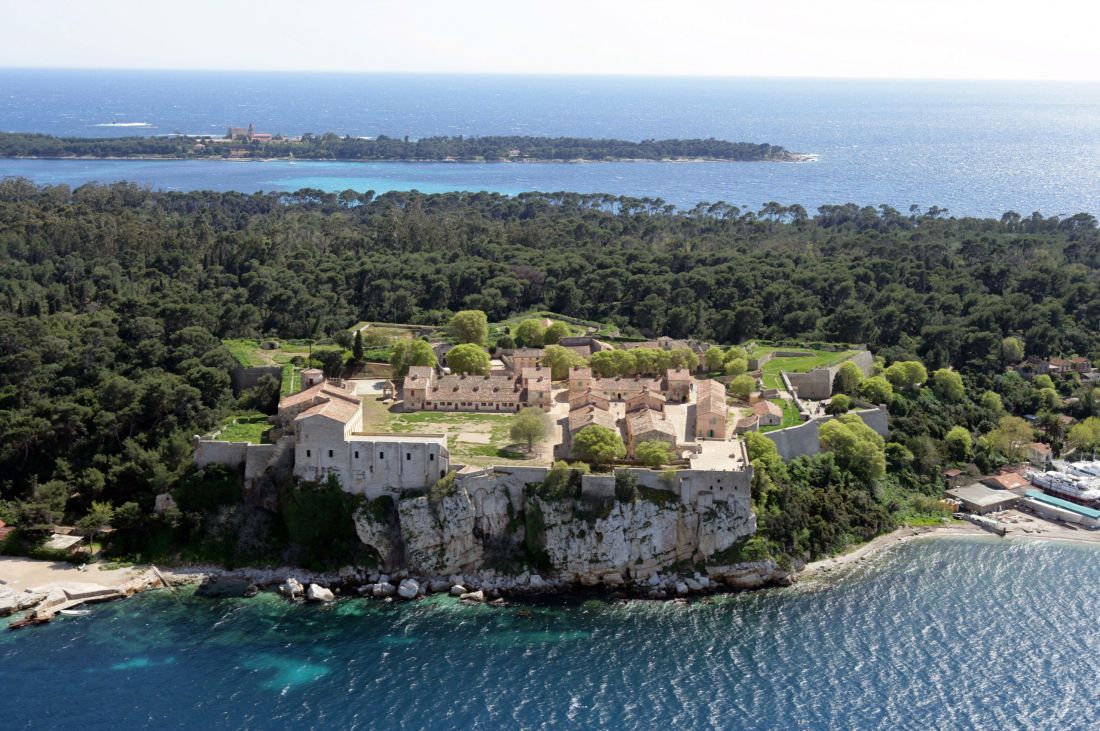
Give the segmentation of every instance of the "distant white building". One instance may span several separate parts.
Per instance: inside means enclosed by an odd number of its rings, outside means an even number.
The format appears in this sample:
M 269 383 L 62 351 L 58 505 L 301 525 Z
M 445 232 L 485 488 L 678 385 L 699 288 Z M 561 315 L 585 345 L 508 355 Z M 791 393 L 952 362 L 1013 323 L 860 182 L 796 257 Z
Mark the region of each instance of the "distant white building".
M 448 473 L 449 453 L 445 435 L 375 434 L 362 432 L 362 398 L 339 381 L 324 381 L 279 401 L 279 418 L 285 429 L 293 432 L 295 460 L 294 475 L 304 480 L 323 480 L 334 474 L 346 492 L 374 497 L 384 494 L 398 494 L 405 489 L 426 489 Z

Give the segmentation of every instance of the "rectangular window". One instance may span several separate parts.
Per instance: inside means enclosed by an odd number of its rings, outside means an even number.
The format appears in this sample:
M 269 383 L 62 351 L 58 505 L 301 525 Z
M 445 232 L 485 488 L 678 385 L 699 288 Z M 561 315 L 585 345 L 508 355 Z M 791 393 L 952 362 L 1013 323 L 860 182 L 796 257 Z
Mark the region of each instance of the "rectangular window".
M 328 457 L 331 458 L 333 457 L 333 450 L 328 450 Z
M 383 452 L 379 452 L 379 460 L 384 459 L 384 454 Z
M 357 451 L 354 452 L 354 457 L 355 459 L 359 459 L 359 452 Z
M 411 461 L 411 457 L 412 457 L 411 453 L 407 453 L 407 461 Z
M 434 461 L 435 454 L 430 454 L 429 457 L 429 461 Z
M 311 457 L 311 450 L 307 449 L 306 452 L 306 454 L 307 458 Z

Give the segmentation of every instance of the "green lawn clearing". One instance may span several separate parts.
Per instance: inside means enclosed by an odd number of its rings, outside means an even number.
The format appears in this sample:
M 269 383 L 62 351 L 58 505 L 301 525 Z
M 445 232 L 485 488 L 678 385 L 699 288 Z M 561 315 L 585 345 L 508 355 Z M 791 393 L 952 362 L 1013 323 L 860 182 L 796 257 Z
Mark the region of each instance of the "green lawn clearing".
M 780 372 L 785 371 L 799 373 L 807 372 L 821 366 L 827 367 L 840 363 L 853 355 L 857 351 L 849 350 L 838 352 L 787 348 L 786 350 L 806 350 L 807 355 L 795 357 L 787 357 L 775 358 L 765 363 L 761 369 L 764 388 L 784 388 Z
M 249 442 L 255 444 L 264 443 L 268 434 L 272 427 L 267 421 L 268 417 L 260 412 L 251 412 L 243 414 L 239 414 L 227 417 L 218 434 L 216 439 L 234 442 Z
M 237 361 L 244 367 L 249 367 L 262 366 L 266 364 L 265 360 L 259 354 L 261 349 L 258 341 L 245 339 L 227 339 L 222 342 Z
M 762 427 L 760 431 L 765 432 L 795 426 L 803 422 L 797 408 L 792 400 L 782 399 L 772 399 L 771 401 L 781 407 L 783 414 L 781 425 L 775 426 Z

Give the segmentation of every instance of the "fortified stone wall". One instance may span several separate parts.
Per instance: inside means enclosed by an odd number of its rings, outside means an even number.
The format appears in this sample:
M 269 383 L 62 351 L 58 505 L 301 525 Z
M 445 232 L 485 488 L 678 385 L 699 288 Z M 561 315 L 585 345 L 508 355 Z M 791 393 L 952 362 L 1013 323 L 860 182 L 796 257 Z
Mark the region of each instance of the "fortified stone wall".
M 826 415 L 808 421 L 796 426 L 763 433 L 775 443 L 779 454 L 785 461 L 805 455 L 814 455 L 821 451 L 820 445 L 819 426 L 835 417 Z M 884 438 L 889 437 L 888 415 L 884 407 L 870 408 L 850 412 L 859 416 L 863 422 Z
M 761 367 L 775 358 L 782 357 L 799 357 L 812 355 L 812 353 L 804 350 L 791 349 L 789 350 L 777 350 L 754 357 L 748 359 L 747 366 L 749 371 L 754 371 L 760 369 Z
M 230 371 L 231 387 L 234 395 L 238 395 L 243 391 L 256 387 L 263 376 L 270 375 L 281 382 L 283 367 L 275 366 L 242 367 L 235 368 Z
M 214 464 L 220 464 L 234 470 L 244 468 L 245 487 L 249 488 L 268 468 L 277 454 L 287 448 L 294 440 L 290 437 L 284 437 L 275 444 L 254 444 L 247 442 L 232 442 L 221 440 L 202 439 L 196 436 L 193 441 L 195 463 L 199 468 Z
M 797 391 L 800 398 L 815 400 L 824 400 L 831 397 L 833 384 L 837 373 L 845 362 L 854 362 L 865 375 L 869 375 L 873 368 L 873 357 L 869 351 L 861 350 L 842 362 L 830 367 L 820 367 L 804 373 L 798 373 L 790 372 L 785 374 L 790 386 Z

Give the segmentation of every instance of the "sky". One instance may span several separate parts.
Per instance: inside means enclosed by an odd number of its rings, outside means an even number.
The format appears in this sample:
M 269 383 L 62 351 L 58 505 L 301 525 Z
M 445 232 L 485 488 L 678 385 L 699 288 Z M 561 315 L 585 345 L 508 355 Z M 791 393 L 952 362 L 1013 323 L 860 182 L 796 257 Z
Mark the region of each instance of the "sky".
M 438 73 L 591 74 L 892 78 L 1100 80 L 1099 3 L 1093 0 L 683 0 L 357 0 L 266 0 L 237 3 L 220 0 L 82 0 L 0 0 L 0 67 L 330 71 Z

